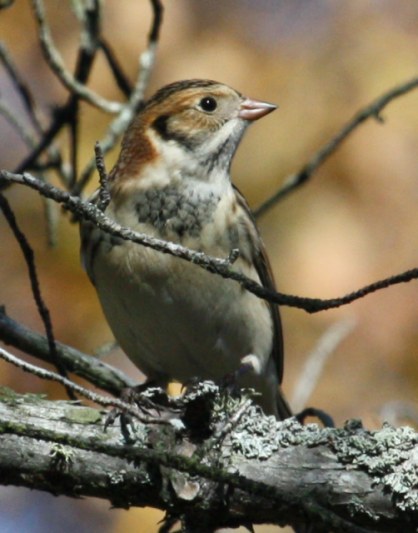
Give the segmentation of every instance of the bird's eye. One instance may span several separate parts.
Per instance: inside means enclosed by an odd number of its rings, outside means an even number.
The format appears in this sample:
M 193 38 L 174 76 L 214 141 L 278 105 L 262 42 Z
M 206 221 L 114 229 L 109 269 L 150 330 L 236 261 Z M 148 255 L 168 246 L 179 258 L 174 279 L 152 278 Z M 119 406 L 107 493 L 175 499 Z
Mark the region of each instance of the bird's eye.
M 205 97 L 200 100 L 199 104 L 202 110 L 208 112 L 213 112 L 217 107 L 217 103 L 214 97 Z

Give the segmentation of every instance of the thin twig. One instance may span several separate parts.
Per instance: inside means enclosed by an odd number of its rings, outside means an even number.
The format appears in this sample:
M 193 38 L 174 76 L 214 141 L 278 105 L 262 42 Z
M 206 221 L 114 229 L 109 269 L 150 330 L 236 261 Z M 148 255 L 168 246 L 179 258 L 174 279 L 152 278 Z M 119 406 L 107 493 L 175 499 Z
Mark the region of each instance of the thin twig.
M 418 87 L 418 77 L 415 77 L 410 80 L 394 87 L 388 91 L 354 115 L 352 119 L 302 167 L 300 171 L 287 177 L 284 181 L 284 185 L 274 194 L 254 210 L 254 216 L 259 218 L 283 198 L 309 180 L 312 175 L 336 150 L 351 133 L 355 129 L 361 124 L 370 118 L 374 118 L 381 122 L 380 112 L 393 100 L 409 92 Z
M 11 110 L 9 106 L 2 102 L 0 97 L 0 112 L 15 129 L 27 145 L 31 147 L 36 146 L 36 141 L 33 135 L 27 130 L 26 125 L 20 120 L 19 116 L 14 114 Z M 43 198 L 44 211 L 46 220 L 46 227 L 48 240 L 48 244 L 53 247 L 56 243 L 56 227 L 57 229 L 54 207 L 55 207 L 50 200 Z M 50 158 L 46 166 L 50 168 L 52 167 L 60 170 L 61 168 L 59 156 L 58 152 L 52 147 L 50 149 Z M 46 177 L 43 174 L 39 177 L 46 182 Z
M 63 377 L 67 377 L 66 369 L 57 352 L 55 342 L 52 323 L 49 311 L 43 299 L 37 274 L 35 262 L 34 253 L 25 236 L 18 226 L 15 216 L 7 200 L 2 193 L 0 196 L 0 207 L 21 249 L 28 269 L 32 292 L 39 314 L 44 325 L 51 357 L 58 370 Z M 71 389 L 66 389 L 70 399 L 76 399 Z
M 352 331 L 356 324 L 355 320 L 349 317 L 335 323 L 325 331 L 324 335 L 320 338 L 317 344 L 311 352 L 306 358 L 303 369 L 299 376 L 296 384 L 294 388 L 292 397 L 290 403 L 294 411 L 298 412 L 305 408 L 310 397 L 317 384 L 326 363 L 335 351 L 337 347 Z
M 99 142 L 104 155 L 114 148 L 120 138 L 124 133 L 134 117 L 139 104 L 143 101 L 144 94 L 148 79 L 148 72 L 144 71 L 144 76 L 140 79 L 144 82 L 141 84 L 137 84 L 128 103 L 118 117 L 111 122 L 104 137 Z M 89 181 L 95 169 L 95 158 L 92 158 L 83 170 L 76 186 L 70 191 L 74 194 L 80 195 Z M 153 64 L 154 60 L 147 50 L 143 55 L 144 58 L 150 58 L 149 62 Z
M 108 184 L 108 175 L 106 171 L 103 154 L 99 142 L 95 142 L 95 153 L 96 165 L 99 175 L 100 188 L 99 191 L 99 200 L 97 206 L 103 213 L 109 204 L 111 199 Z
M 46 232 L 46 239 L 47 245 L 51 248 L 56 247 L 58 242 L 58 232 L 59 214 L 57 211 L 57 205 L 53 201 L 49 199 L 43 198 L 43 208 L 45 218 Z
M 64 165 L 60 164 L 60 174 L 66 187 L 71 188 L 74 184 L 77 173 L 78 123 L 79 93 L 70 91 L 70 96 L 65 105 L 55 111 L 52 123 L 44 133 L 39 143 L 17 168 L 17 173 L 33 168 L 37 165 L 39 156 L 49 147 L 64 126 L 70 125 L 70 171 L 66 171 Z M 83 24 L 81 43 L 77 57 L 74 78 L 81 84 L 85 84 L 88 80 L 99 45 L 100 29 L 99 3 L 95 2 L 92 6 L 83 7 L 78 14 Z
M 57 382 L 64 386 L 66 389 L 78 394 L 83 397 L 95 403 L 104 407 L 112 407 L 117 408 L 130 415 L 144 424 L 166 424 L 171 423 L 164 419 L 143 416 L 137 408 L 118 399 L 104 396 L 89 390 L 75 383 L 63 376 L 26 362 L 13 355 L 0 347 L 0 358 L 10 363 L 24 371 L 36 376 L 42 379 Z
M 0 42 L 0 60 L 3 65 L 16 89 L 17 94 L 21 97 L 23 104 L 34 127 L 36 132 L 44 136 L 45 133 L 42 124 L 42 117 L 40 112 L 37 107 L 29 87 L 19 72 L 9 52 L 4 43 Z M 11 113 L 10 106 L 2 105 L 1 112 L 7 119 L 17 130 L 28 146 L 33 149 L 37 146 L 37 142 L 34 136 L 28 130 L 25 124 L 16 116 Z M 41 170 L 52 168 L 57 169 L 65 184 L 68 177 L 68 172 L 62 163 L 62 159 L 60 153 L 56 147 L 52 146 L 48 148 L 48 159 Z
M 0 60 L 4 66 L 10 77 L 10 78 L 15 86 L 17 94 L 21 97 L 23 103 L 27 111 L 29 117 L 38 133 L 42 133 L 42 121 L 37 108 L 36 103 L 28 86 L 19 73 L 19 72 L 13 61 L 11 56 L 4 43 L 0 42 Z
M 149 35 L 149 42 L 154 43 L 159 40 L 159 35 L 162 23 L 163 16 L 163 12 L 164 8 L 160 0 L 151 0 L 151 3 L 153 11 L 153 19 Z
M 116 57 L 110 45 L 104 37 L 101 37 L 100 42 L 100 47 L 107 61 L 109 66 L 117 85 L 124 95 L 128 99 L 132 91 L 132 85 L 123 71 L 121 66 Z
M 84 84 L 79 82 L 66 68 L 64 62 L 55 45 L 48 25 L 46 20 L 43 0 L 32 0 L 32 4 L 36 21 L 38 25 L 40 42 L 46 60 L 50 68 L 71 94 L 77 94 L 78 97 L 88 102 L 94 106 L 108 113 L 115 114 L 120 112 L 122 107 L 121 103 L 110 101 L 102 97 L 93 91 L 87 88 Z
M 88 381 L 96 387 L 100 388 L 118 397 L 124 388 L 135 386 L 138 383 L 131 379 L 121 371 L 103 362 L 92 356 L 81 352 L 69 346 L 56 341 L 55 346 L 60 358 L 65 364 L 68 371 Z M 53 364 L 54 362 L 51 356 L 48 345 L 48 341 L 45 337 L 7 316 L 4 311 L 0 309 L 0 338 L 3 343 L 12 346 L 44 361 Z
M 396 284 L 405 283 L 418 278 L 418 267 L 385 279 L 375 282 L 342 297 L 330 299 L 307 298 L 283 294 L 270 289 L 245 276 L 230 266 L 230 258 L 218 258 L 209 256 L 205 253 L 192 250 L 178 244 L 133 231 L 120 225 L 108 218 L 95 206 L 63 191 L 28 174 L 15 174 L 2 170 L 0 174 L 0 184 L 2 179 L 29 186 L 45 197 L 53 199 L 81 218 L 92 222 L 103 231 L 120 238 L 131 241 L 156 250 L 193 263 L 207 271 L 237 282 L 248 291 L 263 299 L 276 304 L 299 308 L 311 313 L 339 307 L 348 304 L 369 294 Z
M 101 3 L 97 0 L 90 2 L 77 4 L 76 14 L 81 23 L 81 35 L 74 77 L 77 81 L 85 86 L 90 76 L 99 46 L 101 27 Z M 70 132 L 70 153 L 71 179 L 66 186 L 70 189 L 75 185 L 78 174 L 79 125 L 79 118 L 80 98 L 78 94 L 73 92 L 67 105 L 71 109 L 67 115 Z
M 144 98 L 144 96 L 155 61 L 158 42 L 158 38 L 162 20 L 162 6 L 159 0 L 151 0 L 154 14 L 147 47 L 140 55 L 139 60 L 139 68 L 136 81 L 128 102 L 123 107 L 120 113 L 110 124 L 104 137 L 100 142 L 101 149 L 104 155 L 110 151 L 116 144 L 131 122 Z M 80 195 L 90 179 L 95 169 L 95 158 L 92 158 L 86 166 L 82 173 L 76 185 L 71 191 L 73 194 Z
M 73 107 L 74 113 L 68 123 L 69 133 L 69 151 L 70 153 L 69 160 L 71 171 L 71 177 L 68 184 L 68 188 L 72 187 L 76 181 L 76 179 L 78 172 L 78 150 L 79 146 L 78 142 L 79 136 L 79 100 L 77 99 L 74 103 Z
M 33 134 L 27 129 L 26 124 L 23 123 L 19 116 L 13 113 L 9 105 L 0 98 L 0 114 L 4 116 L 6 120 L 10 123 L 20 136 L 27 146 L 31 148 L 36 148 L 37 142 Z M 63 166 L 59 152 L 55 147 L 49 147 L 48 152 L 48 160 L 44 163 L 40 163 L 36 169 L 41 171 L 53 168 L 58 170 L 61 175 L 67 177 L 68 174 Z M 1 190 L 4 190 L 6 183 Z
M 41 154 L 47 149 L 48 149 L 62 128 L 67 122 L 68 109 L 65 107 L 55 113 L 53 122 L 43 134 L 38 144 L 33 149 L 31 153 L 17 166 L 16 171 L 18 173 L 22 172 L 28 169 L 32 169 L 36 164 Z M 2 189 L 0 184 L 0 191 Z
M 15 130 L 19 135 L 27 146 L 33 146 L 36 144 L 36 140 L 32 132 L 29 131 L 26 124 L 22 121 L 18 115 L 14 113 L 11 107 L 4 102 L 2 98 L 0 98 L 0 113 Z

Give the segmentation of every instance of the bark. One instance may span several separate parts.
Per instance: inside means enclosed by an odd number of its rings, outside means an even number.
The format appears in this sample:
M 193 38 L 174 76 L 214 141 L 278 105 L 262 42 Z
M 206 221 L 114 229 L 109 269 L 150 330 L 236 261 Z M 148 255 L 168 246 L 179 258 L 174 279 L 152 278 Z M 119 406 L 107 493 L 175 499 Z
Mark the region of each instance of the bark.
M 342 429 L 322 429 L 314 425 L 302 426 L 292 418 L 281 423 L 263 415 L 248 401 L 226 405 L 216 388 L 203 387 L 194 395 L 160 409 L 155 424 L 132 423 L 129 443 L 122 434 L 118 423 L 104 431 L 106 412 L 67 401 L 50 401 L 34 395 L 21 396 L 4 389 L 0 398 L 0 484 L 21 486 L 74 497 L 91 496 L 107 499 L 116 507 L 151 506 L 170 511 L 170 515 L 185 517 L 190 529 L 210 530 L 216 527 L 255 523 L 297 524 L 314 523 L 318 531 L 416 531 L 418 519 L 418 435 L 410 428 L 393 428 L 385 425 L 379 432 L 365 432 L 360 423 L 352 422 Z

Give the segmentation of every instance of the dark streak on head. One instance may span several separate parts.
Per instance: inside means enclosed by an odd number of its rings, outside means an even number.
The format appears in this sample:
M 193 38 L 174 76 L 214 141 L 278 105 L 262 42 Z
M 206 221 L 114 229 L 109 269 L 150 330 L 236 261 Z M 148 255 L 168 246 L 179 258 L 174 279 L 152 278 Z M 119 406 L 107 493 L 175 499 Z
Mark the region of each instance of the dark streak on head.
M 152 126 L 156 132 L 160 135 L 161 138 L 167 141 L 173 140 L 180 144 L 189 150 L 194 150 L 195 144 L 190 136 L 181 133 L 177 131 L 170 131 L 168 127 L 169 115 L 161 115 L 153 121 Z
M 160 103 L 170 96 L 175 93 L 186 89 L 201 88 L 209 87 L 214 85 L 218 85 L 219 83 L 215 81 L 211 80 L 192 79 L 190 80 L 184 80 L 175 82 L 165 86 L 158 90 L 146 103 L 147 106 L 152 106 Z

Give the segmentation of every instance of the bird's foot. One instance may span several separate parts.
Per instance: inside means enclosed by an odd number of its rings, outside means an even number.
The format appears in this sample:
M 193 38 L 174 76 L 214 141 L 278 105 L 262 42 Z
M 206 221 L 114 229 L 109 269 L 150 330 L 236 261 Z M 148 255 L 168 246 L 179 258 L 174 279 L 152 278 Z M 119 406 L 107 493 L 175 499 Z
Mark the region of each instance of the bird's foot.
M 164 389 L 158 386 L 156 382 L 149 380 L 134 387 L 127 387 L 123 389 L 120 395 L 120 400 L 127 404 L 137 406 L 143 413 L 148 414 L 151 412 L 159 412 L 159 406 L 167 405 L 167 395 Z M 105 431 L 110 426 L 119 418 L 121 431 L 124 438 L 127 443 L 131 443 L 135 440 L 132 434 L 133 433 L 134 421 L 132 415 L 123 410 L 118 407 L 114 407 L 109 413 L 106 418 L 104 426 Z
M 225 375 L 220 382 L 220 387 L 223 392 L 229 394 L 233 397 L 237 398 L 241 398 L 241 389 L 239 382 L 241 378 L 249 374 L 260 374 L 260 365 L 258 357 L 252 354 L 249 354 L 242 358 L 239 366 L 236 370 Z

